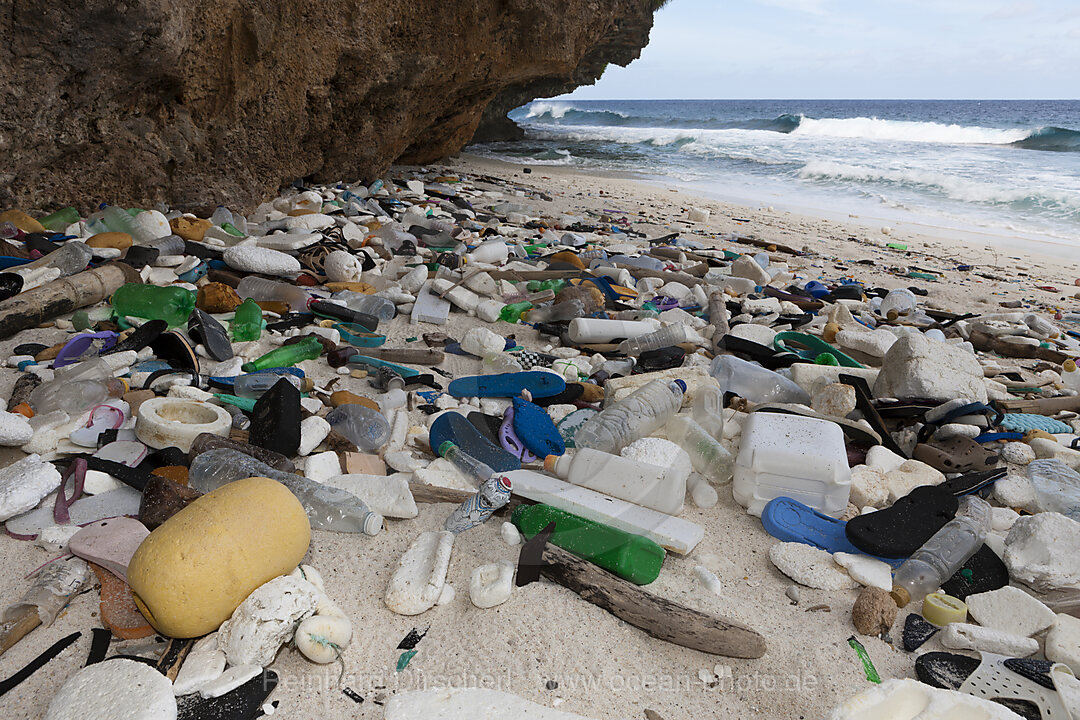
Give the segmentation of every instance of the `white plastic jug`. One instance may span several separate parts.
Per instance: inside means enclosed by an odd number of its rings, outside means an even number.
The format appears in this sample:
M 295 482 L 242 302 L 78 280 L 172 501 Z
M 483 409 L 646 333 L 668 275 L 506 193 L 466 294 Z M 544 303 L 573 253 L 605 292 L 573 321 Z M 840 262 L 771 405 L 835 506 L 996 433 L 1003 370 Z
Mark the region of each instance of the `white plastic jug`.
M 789 497 L 830 516 L 839 517 L 847 507 L 851 479 L 842 429 L 835 423 L 816 418 L 757 411 L 744 420 L 741 445 L 734 470 L 733 497 L 751 513 L 759 517 L 764 506 L 775 497 Z
M 686 491 L 687 472 L 678 468 L 667 468 L 649 464 L 588 448 L 579 448 L 573 456 L 548 456 L 544 462 L 545 470 L 574 484 L 671 515 L 677 515 L 683 510 Z

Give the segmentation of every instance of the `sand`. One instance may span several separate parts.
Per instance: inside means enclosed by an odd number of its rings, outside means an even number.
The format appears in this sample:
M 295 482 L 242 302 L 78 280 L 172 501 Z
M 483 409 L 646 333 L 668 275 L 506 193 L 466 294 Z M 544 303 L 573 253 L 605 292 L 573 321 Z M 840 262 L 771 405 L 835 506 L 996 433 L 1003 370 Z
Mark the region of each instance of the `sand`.
M 468 598 L 469 577 L 477 565 L 517 559 L 518 549 L 500 539 L 501 518 L 458 536 L 446 580 L 458 591 L 454 601 L 413 618 L 394 615 L 381 600 L 396 561 L 420 531 L 440 529 L 452 505 L 421 505 L 417 519 L 391 521 L 377 538 L 314 531 L 307 561 L 322 573 L 329 594 L 353 621 L 355 638 L 344 653 L 344 679 L 338 686 L 339 666 L 314 666 L 289 647 L 282 649 L 273 667 L 282 675 L 275 718 L 382 718 L 381 703 L 395 692 L 446 686 L 494 688 L 547 706 L 595 718 L 644 718 L 647 709 L 668 720 L 695 717 L 817 718 L 849 696 L 870 686 L 847 639 L 854 631 L 849 615 L 857 591 L 828 592 L 803 588 L 797 606 L 784 593 L 792 583 L 770 564 L 767 551 L 776 541 L 723 490 L 718 505 L 705 511 L 688 502 L 682 517 L 705 526 L 705 540 L 687 557 L 670 555 L 650 591 L 706 612 L 722 614 L 753 627 L 766 637 L 769 652 L 759 660 L 738 660 L 705 654 L 653 639 L 557 585 L 544 580 L 514 591 L 508 603 L 484 611 L 473 607 Z M 927 306 L 957 311 L 991 312 L 1001 301 L 1019 299 L 1035 310 L 1075 309 L 1073 280 L 1080 276 L 1080 267 L 1026 249 L 957 239 L 925 227 L 895 226 L 885 235 L 879 225 L 842 222 L 694 198 L 675 188 L 643 184 L 621 177 L 587 176 L 566 168 L 536 167 L 527 175 L 521 167 L 463 155 L 448 162 L 451 171 L 497 175 L 550 194 L 552 202 L 508 198 L 533 205 L 549 216 L 568 212 L 630 217 L 634 228 L 654 237 L 675 229 L 709 246 L 721 235 L 735 231 L 813 252 L 805 257 L 782 256 L 802 278 L 855 276 L 869 284 L 891 288 L 914 285 L 928 289 Z M 84 633 L 79 642 L 0 700 L 0 718 L 40 718 L 61 683 L 84 663 L 99 609 L 96 590 L 77 597 L 50 628 L 39 628 L 0 658 L 0 678 L 11 675 L 54 641 L 78 629 Z M 25 576 L 53 556 L 33 544 L 0 537 L 0 605 L 17 600 L 31 582 Z M 907 610 L 918 611 L 914 604 L 899 615 L 894 646 L 876 638 L 860 638 L 883 678 L 913 677 L 913 656 L 899 648 L 899 632 Z M 456 312 L 447 327 L 411 326 L 400 316 L 388 327 L 389 343 L 439 329 L 459 338 L 478 321 Z M 413 627 L 428 630 L 408 668 L 396 673 L 397 645 Z M 62 330 L 32 330 L 0 343 L 0 358 L 22 341 L 56 342 L 66 335 Z M 531 328 L 500 323 L 494 329 L 534 349 L 547 344 Z M 940 283 L 902 278 L 888 272 L 898 266 L 942 272 Z M 443 367 L 456 375 L 479 372 L 478 361 L 449 355 Z M 721 596 L 707 589 L 693 574 L 701 564 L 719 577 Z M 711 210 L 710 223 L 694 224 L 683 221 L 690 205 Z M 323 360 L 302 365 L 322 382 L 331 376 Z M 1 369 L 0 395 L 7 397 L 18 372 Z M 375 395 L 365 381 L 345 378 L 343 385 L 361 394 Z M 114 643 L 115 650 L 148 645 L 149 640 Z M 346 685 L 365 699 L 360 705 L 340 691 Z M 886 241 L 907 243 L 907 253 L 886 248 Z M 17 450 L 0 454 L 1 465 L 21 455 Z M 419 426 L 425 418 L 418 412 L 410 419 Z M 1038 290 L 1037 285 L 1056 285 L 1057 291 Z M 924 649 L 940 649 L 934 639 Z M 748 247 L 719 243 L 746 252 Z

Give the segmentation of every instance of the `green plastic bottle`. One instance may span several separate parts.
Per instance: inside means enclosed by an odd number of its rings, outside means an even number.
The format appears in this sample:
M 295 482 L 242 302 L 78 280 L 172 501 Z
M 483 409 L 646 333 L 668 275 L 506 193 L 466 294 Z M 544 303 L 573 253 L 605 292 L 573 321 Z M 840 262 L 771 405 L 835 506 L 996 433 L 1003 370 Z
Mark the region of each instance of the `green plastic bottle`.
M 663 548 L 648 538 L 630 533 L 543 504 L 533 505 L 520 505 L 513 512 L 511 520 L 529 540 L 552 522 L 557 523 L 550 542 L 635 584 L 644 585 L 653 582 L 658 575 L 666 554 Z
M 185 324 L 195 307 L 196 297 L 195 293 L 178 286 L 158 286 L 135 283 L 130 283 L 122 286 L 113 293 L 111 300 L 116 315 L 152 319 L 166 320 L 171 328 Z
M 317 358 L 322 352 L 324 346 L 314 337 L 308 337 L 297 343 L 286 345 L 275 349 L 253 361 L 243 364 L 241 369 L 246 373 L 255 372 L 275 367 L 287 367 L 292 366 L 304 360 Z
M 258 340 L 261 334 L 262 324 L 262 310 L 253 299 L 247 297 L 237 308 L 230 327 L 233 342 L 241 342 Z
M 80 217 L 78 211 L 73 207 L 66 207 L 40 219 L 39 222 L 48 229 L 55 232 L 62 232 L 70 225 L 79 221 Z
M 524 312 L 532 309 L 533 305 L 529 302 L 521 302 L 505 305 L 502 309 L 499 317 L 502 321 L 514 323 L 518 322 Z

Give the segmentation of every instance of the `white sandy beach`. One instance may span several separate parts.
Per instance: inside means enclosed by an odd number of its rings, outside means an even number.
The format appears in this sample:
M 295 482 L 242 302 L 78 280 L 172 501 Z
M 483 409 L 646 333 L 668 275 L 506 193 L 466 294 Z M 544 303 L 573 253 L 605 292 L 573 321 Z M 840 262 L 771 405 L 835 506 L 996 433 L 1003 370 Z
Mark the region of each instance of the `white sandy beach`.
M 469 577 L 477 565 L 517 558 L 518 550 L 499 539 L 502 516 L 457 537 L 447 579 L 458 593 L 453 602 L 409 619 L 388 611 L 381 598 L 398 557 L 421 531 L 440 529 L 452 505 L 422 505 L 415 520 L 392 520 L 377 538 L 315 531 L 306 561 L 322 572 L 329 594 L 353 621 L 354 639 L 344 653 L 344 684 L 366 700 L 360 705 L 340 692 L 337 665 L 315 666 L 285 647 L 273 667 L 282 675 L 275 718 L 335 720 L 382 717 L 381 700 L 399 691 L 446 686 L 484 686 L 511 692 L 538 703 L 598 719 L 645 718 L 647 709 L 668 720 L 708 717 L 821 718 L 840 701 L 870 685 L 847 638 L 855 633 L 849 613 L 857 591 L 829 592 L 802 588 L 798 606 L 784 595 L 792 582 L 773 567 L 766 552 L 776 541 L 723 490 L 718 506 L 704 510 L 688 502 L 682 517 L 705 527 L 704 541 L 686 557 L 670 554 L 650 591 L 706 612 L 728 616 L 761 632 L 769 649 L 759 660 L 739 660 L 709 655 L 655 640 L 559 586 L 544 580 L 514 591 L 509 602 L 489 610 L 476 609 L 468 599 Z M 704 245 L 749 249 L 716 239 L 735 232 L 808 251 L 799 257 L 777 253 L 802 279 L 854 277 L 871 286 L 926 288 L 926 306 L 958 312 L 988 312 L 1013 299 L 1036 311 L 1076 310 L 1080 262 L 1060 260 L 1052 246 L 1029 247 L 989 238 L 957 237 L 927 227 L 892 223 L 888 235 L 877 222 L 827 220 L 759 207 L 743 207 L 692 196 L 676 188 L 642 184 L 622 177 L 586 175 L 564 167 L 533 167 L 528 175 L 518 166 L 462 154 L 445 165 L 452 172 L 501 176 L 551 195 L 551 202 L 510 198 L 535 205 L 540 215 L 554 217 L 566 212 L 628 218 L 633 228 L 654 237 L 677 230 Z M 57 639 L 79 629 L 84 633 L 78 643 L 0 700 L 0 717 L 38 720 L 61 683 L 84 663 L 99 607 L 96 591 L 79 596 L 51 627 L 37 629 L 0 658 L 0 678 L 9 676 Z M 30 584 L 25 575 L 52 557 L 34 544 L 0 537 L 0 606 L 16 601 Z M 911 605 L 900 613 L 893 646 L 876 638 L 860 637 L 883 678 L 913 677 L 913 656 L 899 647 L 899 628 Z M 38 329 L 0 343 L 0 358 L 7 358 L 18 343 L 37 341 L 52 345 L 68 334 L 57 329 Z M 413 628 L 429 629 L 407 669 L 397 673 L 398 643 Z M 412 325 L 401 315 L 385 327 L 389 344 L 441 328 Z M 532 328 L 499 323 L 495 330 L 532 349 L 548 345 Z M 703 564 L 720 578 L 724 596 L 714 595 L 693 576 L 694 566 Z M 479 361 L 449 354 L 443 367 L 458 376 L 479 372 Z M 481 321 L 456 312 L 442 330 L 456 338 Z M 890 270 L 902 267 L 941 274 L 938 283 L 899 276 Z M 301 365 L 319 381 L 333 374 L 322 359 Z M 685 222 L 690 206 L 711 210 L 708 224 Z M 0 369 L 0 393 L 6 398 L 19 372 Z M 344 378 L 341 383 L 358 394 L 375 395 L 366 381 Z M 423 426 L 426 416 L 414 411 L 411 423 Z M 886 243 L 906 243 L 908 251 L 888 249 Z M 147 641 L 130 641 L 116 647 L 147 645 Z M 0 454 L 2 465 L 20 453 Z M 923 649 L 941 649 L 933 639 Z

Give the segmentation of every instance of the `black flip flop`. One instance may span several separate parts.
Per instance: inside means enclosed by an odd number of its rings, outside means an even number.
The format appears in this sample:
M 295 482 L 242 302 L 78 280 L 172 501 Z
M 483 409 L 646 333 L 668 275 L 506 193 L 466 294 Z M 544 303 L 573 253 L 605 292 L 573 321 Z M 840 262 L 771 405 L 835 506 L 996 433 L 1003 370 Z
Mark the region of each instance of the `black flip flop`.
M 198 693 L 177 697 L 177 720 L 250 720 L 263 716 L 262 707 L 279 682 L 279 676 L 275 670 L 265 670 L 260 674 L 231 691 L 217 698 L 202 698 Z
M 778 351 L 768 346 L 733 335 L 727 334 L 722 337 L 718 344 L 718 348 L 740 357 L 754 361 L 771 370 L 786 368 L 804 360 L 793 353 L 784 351 Z
M 856 547 L 868 554 L 886 558 L 907 558 L 919 548 L 954 516 L 958 508 L 958 500 L 955 495 L 937 486 L 921 486 L 915 488 L 906 496 L 896 501 L 891 507 L 855 517 L 847 522 L 845 529 L 848 540 Z
M 147 322 L 137 328 L 123 340 L 118 343 L 101 355 L 108 355 L 126 351 L 138 351 L 150 345 L 163 333 L 168 330 L 168 323 L 161 319 L 155 319 Z
M 213 359 L 219 361 L 227 360 L 233 357 L 232 344 L 226 329 L 209 314 L 199 309 L 194 309 L 188 321 L 188 330 L 191 336 L 203 344 L 208 355 Z
M 1065 665 L 1048 661 L 1026 658 L 1015 658 L 983 652 L 979 658 L 944 652 L 928 652 L 915 659 L 915 672 L 920 681 L 937 688 L 958 691 L 998 703 L 1028 720 L 1068 720 L 1070 714 L 1056 687 L 1054 675 L 1060 673 L 1073 674 Z

